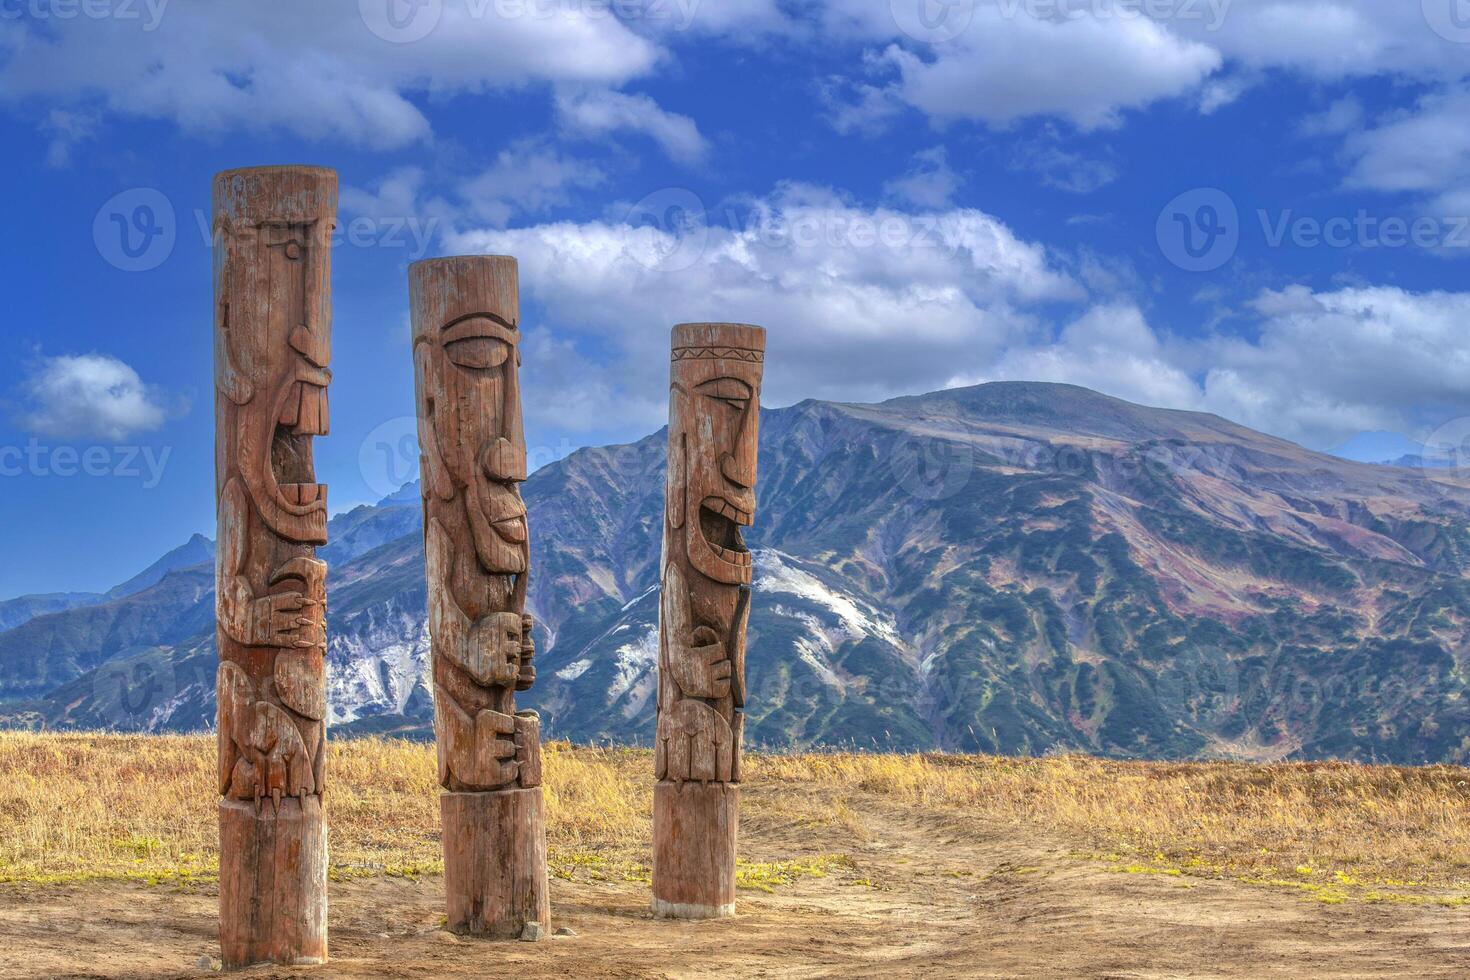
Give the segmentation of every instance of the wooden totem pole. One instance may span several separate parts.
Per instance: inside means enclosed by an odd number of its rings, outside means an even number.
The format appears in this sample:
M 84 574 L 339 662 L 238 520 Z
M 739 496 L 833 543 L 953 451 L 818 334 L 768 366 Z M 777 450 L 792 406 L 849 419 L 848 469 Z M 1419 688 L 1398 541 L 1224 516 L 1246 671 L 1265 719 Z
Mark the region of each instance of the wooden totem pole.
M 527 476 L 519 384 L 520 343 L 517 264 L 513 258 L 477 256 L 428 260 L 410 267 L 410 290 L 420 440 L 429 616 L 432 648 L 448 925 L 452 931 L 501 938 L 523 937 L 529 926 L 550 927 L 539 723 L 536 712 L 516 710 L 515 695 L 534 683 L 532 620 L 525 612 L 529 556 L 527 518 L 518 486 Z
M 330 242 L 337 205 L 337 176 L 331 169 L 279 167 L 225 171 L 213 184 L 217 491 L 218 733 L 220 849 L 220 937 L 224 965 L 321 963 L 327 959 L 327 839 L 322 807 L 326 728 L 326 566 L 314 556 L 327 539 L 327 489 L 314 480 L 313 437 L 327 434 L 331 319 Z
M 734 324 L 683 324 L 673 330 L 665 529 L 663 538 L 658 707 L 655 759 L 653 910 L 658 916 L 688 919 L 734 915 L 741 744 L 745 701 L 745 650 L 753 561 L 740 529 L 752 525 L 755 508 L 759 410 L 765 343 L 763 328 Z

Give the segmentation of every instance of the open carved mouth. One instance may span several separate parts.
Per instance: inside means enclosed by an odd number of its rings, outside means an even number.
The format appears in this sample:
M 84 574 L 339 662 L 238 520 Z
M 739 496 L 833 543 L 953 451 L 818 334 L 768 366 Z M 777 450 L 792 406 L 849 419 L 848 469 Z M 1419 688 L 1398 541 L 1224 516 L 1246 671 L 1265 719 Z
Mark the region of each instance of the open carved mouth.
M 284 393 L 272 440 L 272 472 L 278 502 L 289 511 L 300 514 L 325 509 L 327 488 L 315 481 L 313 450 L 313 436 L 329 434 L 327 387 L 329 376 L 300 378 L 290 384 Z
M 743 540 L 741 528 L 751 526 L 754 516 L 741 510 L 722 497 L 708 497 L 700 505 L 700 529 L 705 540 L 718 557 L 729 563 L 742 566 L 750 566 L 752 561 L 751 555 Z

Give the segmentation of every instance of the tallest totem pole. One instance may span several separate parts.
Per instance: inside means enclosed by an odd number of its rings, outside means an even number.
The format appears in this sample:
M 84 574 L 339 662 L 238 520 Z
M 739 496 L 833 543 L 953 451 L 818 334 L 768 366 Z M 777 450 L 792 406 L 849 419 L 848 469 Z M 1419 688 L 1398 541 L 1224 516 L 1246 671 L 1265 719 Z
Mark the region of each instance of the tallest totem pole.
M 220 940 L 225 965 L 322 963 L 327 957 L 327 848 L 322 802 L 326 727 L 326 565 L 316 558 L 316 547 L 327 543 L 327 490 L 314 479 L 313 438 L 327 433 L 331 319 L 329 261 L 337 198 L 336 172 L 303 166 L 225 171 L 213 186 L 215 311 L 218 647 L 218 723 L 220 858 Z

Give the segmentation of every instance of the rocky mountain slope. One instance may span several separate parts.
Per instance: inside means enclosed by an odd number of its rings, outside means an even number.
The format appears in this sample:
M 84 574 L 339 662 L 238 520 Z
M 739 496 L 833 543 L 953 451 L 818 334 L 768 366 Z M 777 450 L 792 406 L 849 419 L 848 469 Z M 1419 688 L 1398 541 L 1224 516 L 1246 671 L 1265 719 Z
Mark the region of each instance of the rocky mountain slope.
M 1324 456 L 1212 416 L 1145 408 L 1070 386 L 1000 383 L 862 406 L 812 402 L 764 413 L 760 513 L 752 535 L 758 571 L 750 634 L 750 741 L 773 747 L 810 744 L 1035 753 L 1071 749 L 1121 756 L 1341 757 L 1415 762 L 1470 759 L 1466 637 L 1470 616 L 1470 473 L 1364 465 Z M 531 698 L 550 734 L 582 740 L 647 741 L 653 725 L 658 530 L 662 506 L 663 435 L 631 445 L 583 450 L 534 474 L 524 488 L 534 531 L 533 607 L 541 624 L 539 682 Z M 171 730 L 208 726 L 213 716 L 210 575 L 207 566 L 176 571 L 136 595 L 39 616 L 0 634 L 0 714 L 13 724 Z M 337 732 L 430 733 L 425 602 L 417 509 L 399 500 L 340 516 L 332 523 L 331 694 Z

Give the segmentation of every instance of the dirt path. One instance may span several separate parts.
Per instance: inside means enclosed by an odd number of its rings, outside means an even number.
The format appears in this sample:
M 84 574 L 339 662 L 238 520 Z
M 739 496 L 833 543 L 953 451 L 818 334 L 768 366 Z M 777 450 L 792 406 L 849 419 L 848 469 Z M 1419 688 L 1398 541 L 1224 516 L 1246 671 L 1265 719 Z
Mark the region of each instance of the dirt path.
M 647 889 L 634 884 L 553 882 L 554 927 L 571 926 L 578 935 L 534 945 L 460 940 L 440 932 L 440 881 L 365 880 L 332 887 L 332 964 L 316 970 L 249 970 L 240 976 L 387 977 L 842 977 L 1231 978 L 1326 977 L 1464 978 L 1470 975 L 1470 908 L 1310 903 L 1292 893 L 1231 882 L 1110 872 L 1106 865 L 1071 856 L 1065 843 L 1007 829 L 981 835 L 936 818 L 875 803 L 859 813 L 867 834 L 841 839 L 796 825 L 749 828 L 746 851 L 752 860 L 783 860 L 804 855 L 846 853 L 855 864 L 822 878 L 806 877 L 771 894 L 743 891 L 738 919 L 697 925 L 656 922 L 647 915 Z M 217 956 L 213 893 L 105 884 L 0 890 L 0 977 L 187 977 L 201 975 L 200 956 Z

